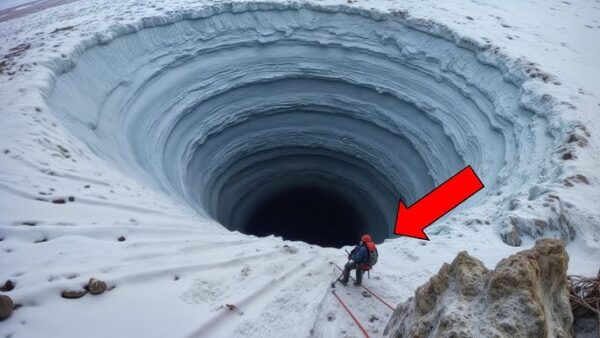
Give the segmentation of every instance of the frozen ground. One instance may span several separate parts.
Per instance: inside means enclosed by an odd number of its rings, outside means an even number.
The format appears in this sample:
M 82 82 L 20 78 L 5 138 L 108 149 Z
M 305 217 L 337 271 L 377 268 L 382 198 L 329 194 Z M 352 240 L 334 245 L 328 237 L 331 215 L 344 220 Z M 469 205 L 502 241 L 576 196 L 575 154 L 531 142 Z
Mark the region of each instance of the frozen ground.
M 211 158 L 211 162 L 184 162 L 186 148 L 164 141 L 164 135 L 176 135 L 181 145 L 195 144 L 199 135 L 163 122 L 161 103 L 173 108 L 189 99 L 185 95 L 167 104 L 158 93 L 167 88 L 186 93 L 185 74 L 200 74 L 195 83 L 209 84 L 212 70 L 229 80 L 204 87 L 222 89 L 248 75 L 230 64 L 275 70 L 248 74 L 264 80 L 284 68 L 266 63 L 265 55 L 281 61 L 287 54 L 276 48 L 257 52 L 246 44 L 242 59 L 218 68 L 220 59 L 201 58 L 197 64 L 161 76 L 163 86 L 148 86 L 160 65 L 173 65 L 182 53 L 200 53 L 187 38 L 208 31 L 202 44 L 226 45 L 230 41 L 258 41 L 263 44 L 288 38 L 326 45 L 340 44 L 342 53 L 331 52 L 325 59 L 306 46 L 291 46 L 302 57 L 303 70 L 344 75 L 356 83 L 366 83 L 387 92 L 402 92 L 373 71 L 386 64 L 378 58 L 356 57 L 355 69 L 342 62 L 354 59 L 353 48 L 370 51 L 364 55 L 391 55 L 389 50 L 364 41 L 393 41 L 407 46 L 400 56 L 419 61 L 416 67 L 430 71 L 435 81 L 412 76 L 415 104 L 423 110 L 437 103 L 427 100 L 434 92 L 463 111 L 456 117 L 441 110 L 416 125 L 414 138 L 424 139 L 421 167 L 410 163 L 397 169 L 411 174 L 411 180 L 395 177 L 395 171 L 383 172 L 412 201 L 452 174 L 467 159 L 482 176 L 488 188 L 468 205 L 430 228 L 430 243 L 404 238 L 389 239 L 379 245 L 381 260 L 365 284 L 394 305 L 402 301 L 458 252 L 465 249 L 491 267 L 502 258 L 532 244 L 536 236 L 558 236 L 567 239 L 571 273 L 596 275 L 600 258 L 599 166 L 600 70 L 595 61 L 600 50 L 600 1 L 360 1 L 315 1 L 296 16 L 297 3 L 284 20 L 268 13 L 288 8 L 273 5 L 228 7 L 217 2 L 162 1 L 78 1 L 45 9 L 44 0 L 24 9 L 0 11 L 0 112 L 3 116 L 0 128 L 0 282 L 11 279 L 17 287 L 8 293 L 20 306 L 0 327 L 0 334 L 12 337 L 129 337 L 202 336 L 307 337 L 358 337 L 360 332 L 329 292 L 329 284 L 337 272 L 329 262 L 344 263 L 344 251 L 274 238 L 259 238 L 229 231 L 214 220 L 212 187 L 220 187 L 214 175 L 225 162 L 236 160 L 235 152 Z M 375 337 L 381 333 L 391 311 L 356 288 L 339 289 Z M 60 297 L 61 290 L 81 287 L 91 276 L 103 279 L 116 288 L 100 296 L 69 300 Z M 362 124 L 353 121 L 345 126 L 354 132 L 358 145 L 403 147 L 392 137 L 373 141 Z M 391 12 L 409 30 L 396 36 L 377 26 L 377 15 Z M 314 83 L 287 82 L 301 100 L 316 96 Z M 206 185 L 192 191 L 185 170 L 196 167 Z M 348 107 L 367 94 L 353 88 L 352 95 L 328 98 Z M 323 20 L 320 6 L 327 6 L 324 13 L 345 12 L 344 20 Z M 433 121 L 443 121 L 445 131 L 419 133 Z M 384 190 L 372 188 L 379 207 L 390 203 Z M 243 96 L 253 106 L 278 103 L 256 101 L 251 88 Z M 407 79 L 412 72 L 391 68 L 386 75 Z M 290 125 L 283 121 L 271 121 L 282 130 L 303 124 L 301 118 Z M 383 168 L 392 155 L 385 152 L 372 162 Z M 278 86 L 254 88 L 277 98 Z M 207 16 L 206 20 L 193 25 L 178 21 Z M 205 156 L 227 149 L 204 147 Z M 242 184 L 229 195 L 246 193 L 249 189 Z M 246 147 L 249 138 L 226 140 Z M 503 241 L 522 240 L 521 247 L 508 246 Z M 229 12 L 238 13 L 239 20 L 225 20 Z M 334 130 L 335 139 L 343 139 L 344 130 Z M 257 167 L 257 179 L 270 172 Z M 297 145 L 304 139 L 277 140 Z M 303 126 L 308 134 L 320 131 L 310 126 Z M 187 125 L 206 127 L 193 118 Z M 237 309 L 229 312 L 224 304 L 236 304 Z M 467 99 L 480 102 L 481 108 L 468 104 Z M 352 8 L 365 9 L 360 16 Z M 222 31 L 232 32 L 228 41 Z

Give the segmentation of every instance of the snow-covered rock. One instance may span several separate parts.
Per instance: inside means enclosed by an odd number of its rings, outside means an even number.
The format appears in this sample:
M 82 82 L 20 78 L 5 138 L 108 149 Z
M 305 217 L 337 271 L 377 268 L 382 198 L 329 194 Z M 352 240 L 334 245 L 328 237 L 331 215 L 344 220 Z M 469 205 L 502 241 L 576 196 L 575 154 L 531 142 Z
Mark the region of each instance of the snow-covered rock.
M 491 271 L 485 268 L 484 264 L 465 252 L 460 252 L 451 264 L 444 264 L 437 275 L 433 276 L 427 283 L 416 290 L 414 297 L 399 305 L 394 312 L 385 330 L 385 336 L 390 337 L 535 337 L 573 337 L 573 318 L 569 301 L 566 273 L 568 262 L 568 256 L 561 240 L 545 239 L 537 241 L 533 249 L 520 252 L 503 260 Z
M 68 299 L 76 299 L 80 298 L 84 296 L 88 293 L 88 291 L 84 289 L 80 289 L 82 290 L 65 290 L 61 292 L 61 297 Z
M 107 286 L 105 282 L 97 279 L 95 278 L 91 278 L 88 283 L 88 289 L 91 294 L 96 295 L 103 293 L 107 288 Z

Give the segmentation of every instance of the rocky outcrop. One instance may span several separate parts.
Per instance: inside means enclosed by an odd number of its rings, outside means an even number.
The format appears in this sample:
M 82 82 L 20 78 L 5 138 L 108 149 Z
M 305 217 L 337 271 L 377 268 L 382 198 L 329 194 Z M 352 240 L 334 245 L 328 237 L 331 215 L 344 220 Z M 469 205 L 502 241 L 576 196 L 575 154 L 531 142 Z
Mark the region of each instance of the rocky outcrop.
M 415 295 L 406 302 L 398 305 L 384 331 L 385 337 L 521 337 L 525 338 L 538 337 L 573 337 L 573 318 L 569 303 L 566 273 L 568 262 L 568 257 L 562 241 L 553 239 L 543 239 L 537 241 L 533 249 L 520 252 L 501 261 L 493 271 L 486 269 L 482 262 L 464 252 L 459 253 L 451 264 L 444 264 L 438 273 L 416 290 Z

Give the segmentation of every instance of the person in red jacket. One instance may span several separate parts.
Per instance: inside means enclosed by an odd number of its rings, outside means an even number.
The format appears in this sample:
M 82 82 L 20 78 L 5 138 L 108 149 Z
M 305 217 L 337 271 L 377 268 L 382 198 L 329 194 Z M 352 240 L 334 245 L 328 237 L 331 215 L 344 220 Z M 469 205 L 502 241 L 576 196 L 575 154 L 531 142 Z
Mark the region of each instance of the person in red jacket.
M 368 264 L 369 254 L 369 247 L 374 245 L 371 236 L 368 234 L 364 234 L 361 238 L 360 242 L 350 253 L 348 257 L 349 261 L 344 268 L 343 273 L 340 279 L 340 283 L 345 286 L 348 282 L 351 270 L 356 269 L 356 279 L 354 283 L 355 286 L 361 285 L 363 272 L 363 265 Z

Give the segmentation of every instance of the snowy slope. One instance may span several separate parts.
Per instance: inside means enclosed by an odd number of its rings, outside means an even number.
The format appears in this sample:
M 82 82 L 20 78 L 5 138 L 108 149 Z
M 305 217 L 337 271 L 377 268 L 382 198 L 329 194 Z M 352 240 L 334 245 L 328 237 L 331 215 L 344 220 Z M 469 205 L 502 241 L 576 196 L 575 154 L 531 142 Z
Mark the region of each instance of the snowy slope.
M 0 334 L 15 337 L 163 337 L 168 336 L 243 337 L 359 337 L 361 333 L 330 293 L 329 285 L 338 272 L 331 263 L 344 264 L 345 252 L 273 237 L 259 238 L 227 230 L 167 187 L 147 172 L 107 155 L 101 146 L 113 140 L 91 140 L 52 109 L 58 105 L 51 92 L 61 73 L 68 71 L 85 56 L 84 51 L 157 22 L 175 22 L 214 3 L 194 1 L 104 1 L 90 0 L 20 12 L 9 17 L 0 16 L 0 55 L 5 55 L 0 82 L 0 152 L 0 284 L 10 278 L 17 287 L 8 293 L 20 306 L 9 319 L 0 324 Z M 512 162 L 518 175 L 534 173 L 540 177 L 506 180 L 497 191 L 487 191 L 481 205 L 465 209 L 439 222 L 429 230 L 430 243 L 404 238 L 389 239 L 379 245 L 380 261 L 365 284 L 393 305 L 402 301 L 458 252 L 465 249 L 491 267 L 504 257 L 532 244 L 534 238 L 525 234 L 521 248 L 508 246 L 501 241 L 502 222 L 512 215 L 526 231 L 530 219 L 554 217 L 536 197 L 557 194 L 566 219 L 576 233 L 568 244 L 571 273 L 595 275 L 600 261 L 599 192 L 600 139 L 596 131 L 600 125 L 600 69 L 595 62 L 600 46 L 600 3 L 596 1 L 443 1 L 359 1 L 351 3 L 327 0 L 318 5 L 343 5 L 384 13 L 396 11 L 416 25 L 423 22 L 423 30 L 447 28 L 458 42 L 492 46 L 498 59 L 493 60 L 508 80 L 519 80 L 525 63 L 538 75 L 521 87 L 521 106 L 551 107 L 556 116 L 547 128 L 560 136 L 542 144 L 548 153 L 530 155 L 548 158 L 524 168 Z M 391 311 L 358 288 L 337 289 L 353 308 L 363 308 L 358 317 L 375 337 L 381 333 Z M 115 288 L 104 294 L 69 301 L 60 297 L 61 290 L 82 287 L 90 277 L 100 278 Z M 563 154 L 571 131 L 587 145 L 576 149 L 575 160 L 559 161 L 556 154 Z M 510 199 L 523 206 L 511 214 Z M 224 304 L 234 304 L 238 308 L 230 312 Z M 542 235 L 561 236 L 554 229 Z M 516 152 L 528 144 L 519 143 Z

